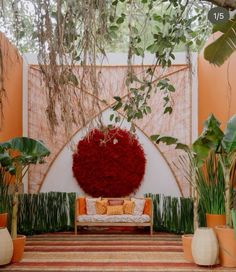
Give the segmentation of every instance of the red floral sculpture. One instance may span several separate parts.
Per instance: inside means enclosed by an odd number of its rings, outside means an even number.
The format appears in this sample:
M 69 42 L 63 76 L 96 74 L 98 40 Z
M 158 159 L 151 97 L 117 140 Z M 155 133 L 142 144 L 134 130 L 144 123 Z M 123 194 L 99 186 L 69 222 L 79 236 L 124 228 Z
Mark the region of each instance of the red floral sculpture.
M 84 192 L 94 197 L 102 196 L 105 197 L 120 197 L 127 196 L 137 190 L 140 185 L 144 175 L 146 161 L 143 149 L 135 137 L 131 135 L 128 131 L 117 128 L 107 129 L 105 132 L 96 129 L 92 130 L 87 136 L 78 143 L 77 150 L 73 155 L 73 167 L 72 167 L 74 175 Z

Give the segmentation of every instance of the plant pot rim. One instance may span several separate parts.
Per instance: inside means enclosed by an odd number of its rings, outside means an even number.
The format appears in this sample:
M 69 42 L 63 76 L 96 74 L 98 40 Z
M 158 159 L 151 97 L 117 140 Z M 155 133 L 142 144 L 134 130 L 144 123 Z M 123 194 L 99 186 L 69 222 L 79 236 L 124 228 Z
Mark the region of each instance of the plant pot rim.
M 187 238 L 192 238 L 194 234 L 184 234 L 180 237 L 184 238 L 182 237 Z
M 217 229 L 222 229 L 229 230 L 233 230 L 233 228 L 226 225 L 219 225 L 214 227 Z
M 221 214 L 215 213 L 205 213 L 206 215 L 217 216 L 225 216 L 226 214 L 225 213 Z
M 0 216 L 1 215 L 9 214 L 7 212 L 0 212 Z
M 0 229 L 6 229 L 8 227 L 0 227 Z
M 12 240 L 23 239 L 27 237 L 24 235 L 18 235 L 18 233 L 16 238 L 12 238 Z

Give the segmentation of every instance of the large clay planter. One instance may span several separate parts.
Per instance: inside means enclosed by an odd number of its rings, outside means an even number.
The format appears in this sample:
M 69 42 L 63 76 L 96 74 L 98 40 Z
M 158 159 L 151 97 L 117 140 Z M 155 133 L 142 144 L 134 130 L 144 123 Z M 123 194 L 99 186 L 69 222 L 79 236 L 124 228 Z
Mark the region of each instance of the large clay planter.
M 0 216 L 0 228 L 5 228 L 7 225 L 7 218 L 8 214 L 6 213 L 1 213 Z
M 226 218 L 225 214 L 219 215 L 221 214 L 210 214 L 206 213 L 206 221 L 207 227 L 212 228 L 216 227 L 214 226 L 225 225 L 226 223 Z
M 192 255 L 195 263 L 199 265 L 203 265 L 210 266 L 214 265 L 219 262 L 218 261 L 219 251 L 219 247 L 215 232 L 212 228 L 198 228 L 195 232 L 192 241 Z
M 20 262 L 23 257 L 25 244 L 26 237 L 22 235 L 18 235 L 17 238 L 13 239 L 13 254 L 11 262 L 15 263 L 16 262 Z
M 0 228 L 0 265 L 5 265 L 9 263 L 10 263 L 13 253 L 13 245 L 11 237 L 7 229 L 8 228 Z
M 182 239 L 183 251 L 185 260 L 189 262 L 193 262 L 192 252 L 191 248 L 192 242 L 193 234 L 187 234 L 189 235 L 185 234 L 187 235 L 182 235 Z
M 236 267 L 236 238 L 234 234 L 234 230 L 228 227 L 224 226 L 216 226 L 215 229 L 217 237 L 219 242 L 220 256 L 220 262 L 222 266 L 227 267 Z

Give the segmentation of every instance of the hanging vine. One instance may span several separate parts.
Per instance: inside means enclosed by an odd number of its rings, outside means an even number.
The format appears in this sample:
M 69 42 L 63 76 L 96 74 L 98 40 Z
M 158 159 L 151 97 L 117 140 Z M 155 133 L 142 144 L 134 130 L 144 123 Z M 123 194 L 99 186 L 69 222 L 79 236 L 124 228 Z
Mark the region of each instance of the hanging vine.
M 163 78 L 163 74 L 175 58 L 173 50 L 186 44 L 195 49 L 200 46 L 208 33 L 206 12 L 210 5 L 198 1 L 156 0 L 115 0 L 111 1 L 93 0 L 80 1 L 76 0 L 26 0 L 22 1 L 13 0 L 3 2 L 7 13 L 14 23 L 12 33 L 18 41 L 31 39 L 34 43 L 34 50 L 38 52 L 38 62 L 44 78 L 47 97 L 47 107 L 46 111 L 51 131 L 55 132 L 59 123 L 64 123 L 65 132 L 69 135 L 73 124 L 78 125 L 85 125 L 87 118 L 85 109 L 89 98 L 95 112 L 101 112 L 101 103 L 108 103 L 105 101 L 101 102 L 99 97 L 102 92 L 103 85 L 98 76 L 107 52 L 116 50 L 120 47 L 127 51 L 127 71 L 125 83 L 128 94 L 124 100 L 118 96 L 114 97 L 113 111 L 121 111 L 127 120 L 132 123 L 135 119 L 139 119 L 151 112 L 149 101 L 154 93 L 160 90 L 163 94 L 163 101 L 164 113 L 171 114 L 173 109 L 171 95 L 176 90 L 168 78 Z M 148 67 L 144 66 L 140 75 L 136 73 L 134 67 L 134 58 L 140 57 L 143 59 L 146 53 L 151 53 L 155 58 L 154 64 Z M 119 122 L 120 118 L 114 112 L 110 119 Z M 162 66 L 161 72 L 157 73 L 157 66 Z M 99 124 L 102 128 L 102 119 L 98 118 Z M 74 69 L 77 64 L 81 65 L 79 69 Z M 201 27 L 205 24 L 204 31 Z M 87 93 L 91 94 L 88 99 Z M 19 41 L 18 45 L 22 45 Z

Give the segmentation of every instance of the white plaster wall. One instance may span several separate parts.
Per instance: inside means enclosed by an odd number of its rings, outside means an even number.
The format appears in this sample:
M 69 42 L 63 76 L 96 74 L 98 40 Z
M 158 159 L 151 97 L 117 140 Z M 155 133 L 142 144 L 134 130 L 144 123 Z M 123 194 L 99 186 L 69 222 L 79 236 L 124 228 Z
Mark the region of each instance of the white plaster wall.
M 158 193 L 175 196 L 180 196 L 180 193 L 176 183 L 173 175 L 170 169 L 165 161 L 159 152 L 156 148 L 146 136 L 139 130 L 137 130 L 137 134 L 139 141 L 143 147 L 147 160 L 145 173 L 143 181 L 139 189 L 135 195 L 137 196 L 141 196 L 145 193 Z M 79 186 L 76 180 L 73 176 L 72 167 L 72 156 L 73 152 L 68 144 L 60 153 L 54 162 L 49 171 L 41 188 L 41 192 L 57 191 L 68 192 L 76 192 L 79 194 L 84 195 L 84 193 Z M 85 134 L 85 130 L 81 130 L 72 138 L 72 143 L 76 144 Z M 109 124 L 109 117 L 111 112 L 112 111 L 108 110 L 103 113 L 103 120 L 105 124 Z M 121 127 L 125 128 L 129 128 L 129 124 L 127 122 L 123 122 Z

